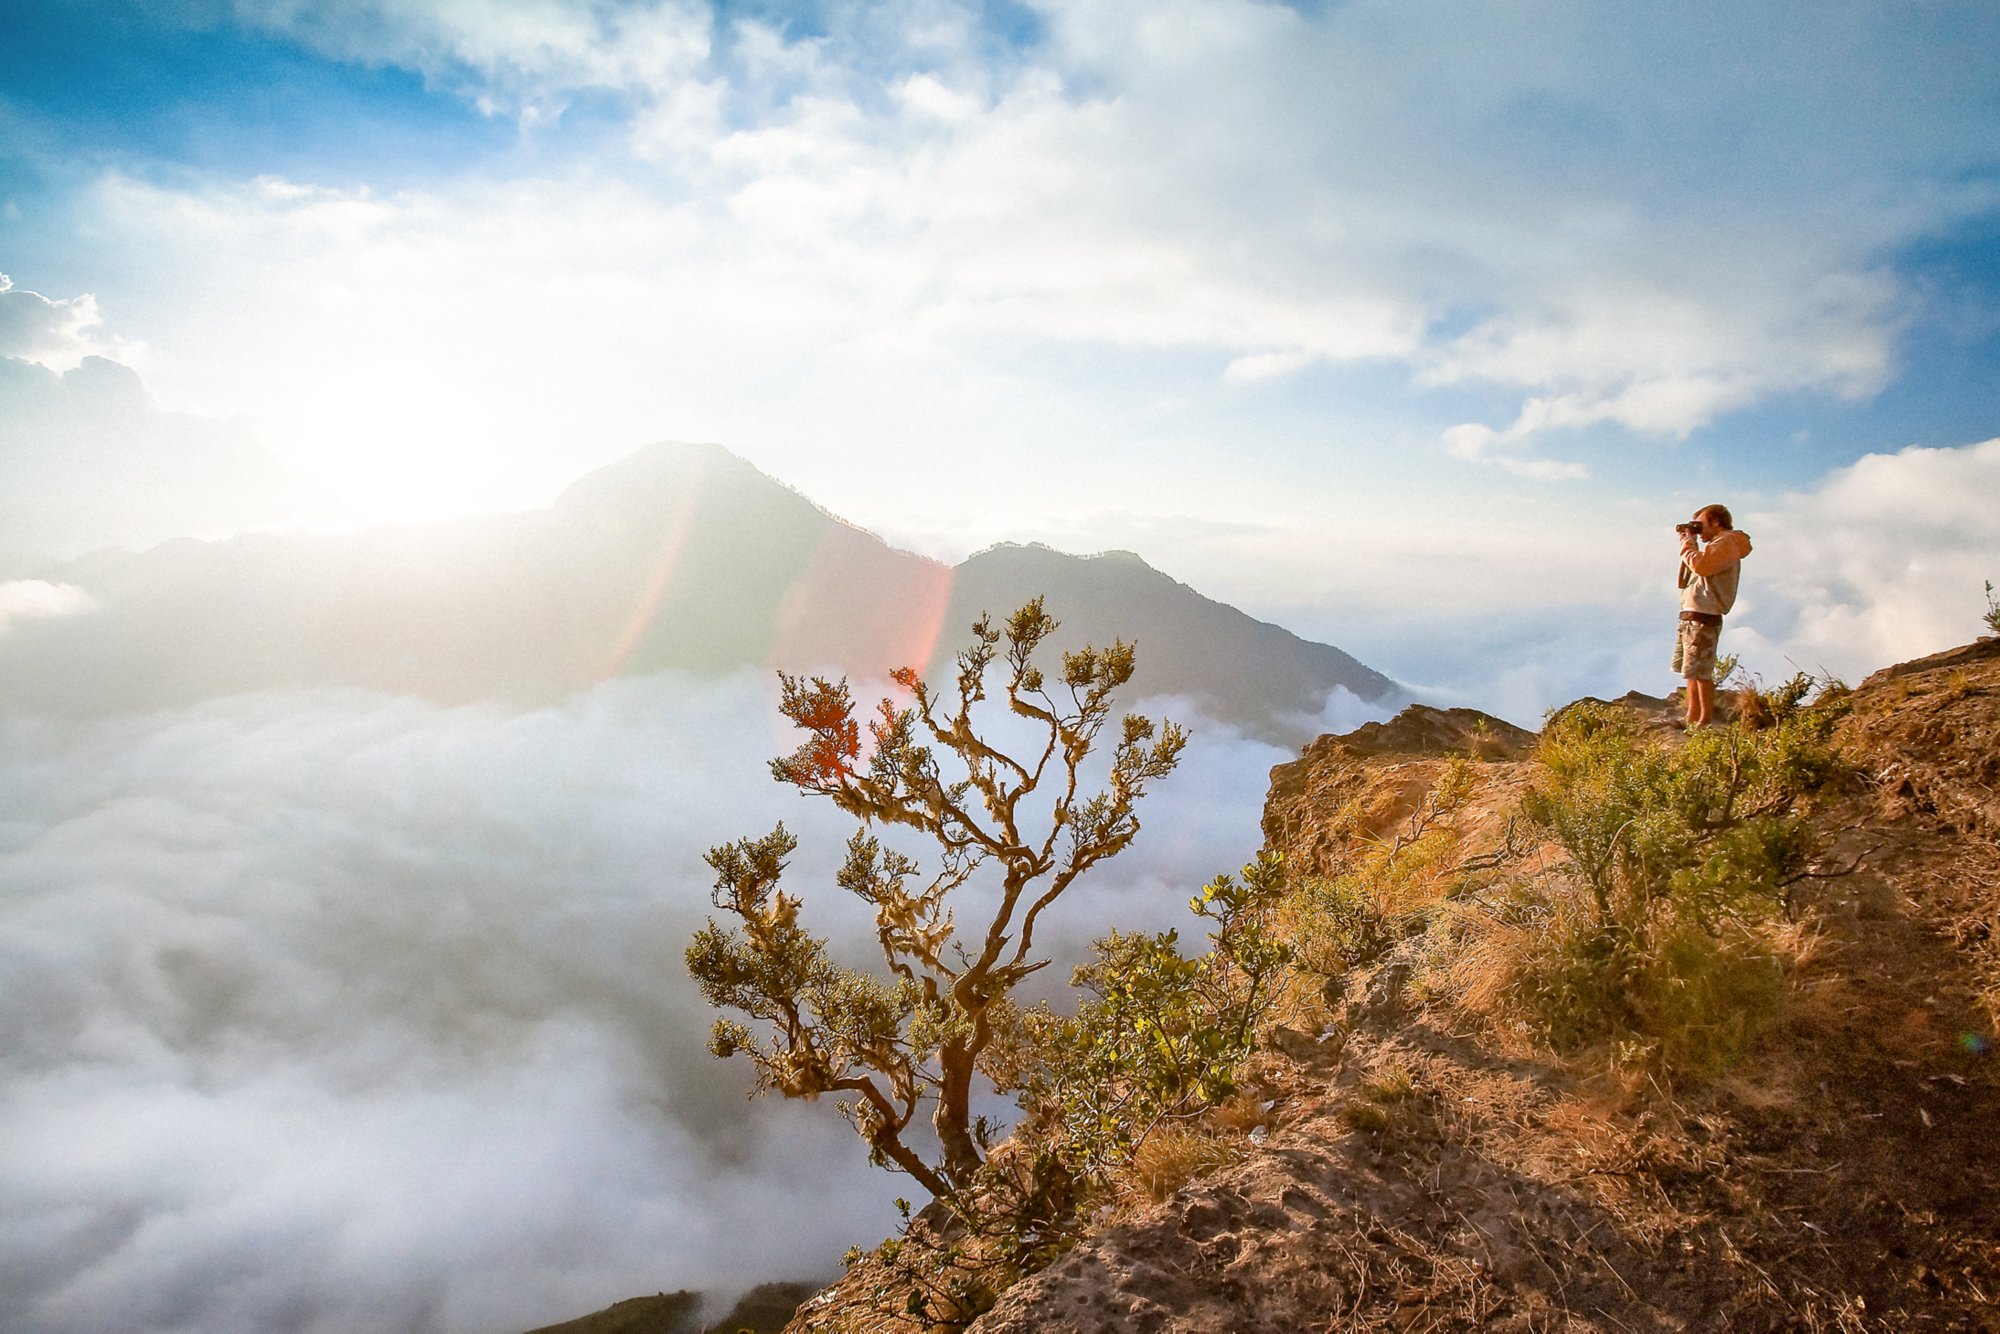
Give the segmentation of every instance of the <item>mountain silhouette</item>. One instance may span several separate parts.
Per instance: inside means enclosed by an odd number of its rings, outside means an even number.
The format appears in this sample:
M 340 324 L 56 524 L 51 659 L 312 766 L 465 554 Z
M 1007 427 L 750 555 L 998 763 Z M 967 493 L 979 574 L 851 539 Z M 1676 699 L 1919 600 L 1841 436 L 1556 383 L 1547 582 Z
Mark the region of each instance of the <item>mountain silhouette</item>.
M 1139 692 L 1185 696 L 1214 718 L 1275 740 L 1303 739 L 1336 686 L 1373 701 L 1394 693 L 1393 683 L 1336 649 L 1307 641 L 1194 592 L 1125 552 L 1078 558 L 1038 546 L 1000 545 L 953 567 L 891 547 L 717 446 L 655 445 L 578 480 L 547 510 L 329 534 L 249 534 L 214 543 L 179 539 L 140 553 L 105 552 L 28 573 L 85 590 L 94 606 L 79 615 L 11 622 L 0 636 L 0 708 L 19 713 L 94 714 L 177 705 L 246 691 L 333 684 L 415 695 L 448 704 L 490 700 L 550 704 L 607 677 L 675 669 L 709 675 L 755 666 L 883 679 L 895 666 L 946 667 L 982 611 L 1000 618 L 1039 593 L 1062 623 L 1058 648 L 1121 638 L 1139 645 Z
M 1041 545 L 1004 544 L 973 555 L 956 568 L 947 624 L 960 633 L 985 609 L 999 616 L 1039 593 L 1063 625 L 1050 643 L 1061 650 L 1120 639 L 1138 646 L 1137 687 L 1146 694 L 1183 696 L 1196 702 L 1209 716 L 1266 739 L 1298 744 L 1320 731 L 1317 719 L 1334 688 L 1344 688 L 1365 700 L 1384 700 L 1396 692 L 1395 683 L 1337 648 L 1311 642 L 1203 595 L 1122 550 L 1079 558 Z

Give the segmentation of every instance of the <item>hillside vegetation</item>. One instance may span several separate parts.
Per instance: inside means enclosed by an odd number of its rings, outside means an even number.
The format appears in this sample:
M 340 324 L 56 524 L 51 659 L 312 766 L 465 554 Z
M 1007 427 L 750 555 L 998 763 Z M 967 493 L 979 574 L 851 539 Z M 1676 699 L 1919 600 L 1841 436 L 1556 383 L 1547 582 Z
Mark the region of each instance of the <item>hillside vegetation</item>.
M 2000 1095 L 1990 1044 L 1999 1021 L 2000 640 L 1880 673 L 1855 690 L 1803 680 L 1738 695 L 1731 725 L 1683 736 L 1658 700 L 1580 701 L 1534 736 L 1467 711 L 1410 710 L 1392 724 L 1318 742 L 1272 776 L 1265 859 L 1202 892 L 1208 954 L 1116 936 L 1080 978 L 1094 998 L 1078 1020 L 1022 1015 L 1019 1090 L 1026 1114 L 1008 1155 L 1028 1189 L 980 1226 L 931 1211 L 797 1312 L 791 1330 L 2000 1329 L 2000 1168 L 1989 1151 Z

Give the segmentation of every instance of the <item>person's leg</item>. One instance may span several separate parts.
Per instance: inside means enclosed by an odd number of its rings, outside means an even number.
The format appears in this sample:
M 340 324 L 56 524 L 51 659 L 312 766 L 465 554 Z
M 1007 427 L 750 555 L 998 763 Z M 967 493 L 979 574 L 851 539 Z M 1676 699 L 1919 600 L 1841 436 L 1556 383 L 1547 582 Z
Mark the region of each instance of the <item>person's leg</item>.
M 1682 665 L 1687 685 L 1687 726 L 1698 727 L 1709 725 L 1712 717 L 1715 686 L 1716 656 L 1720 626 L 1688 621 L 1683 623 Z
M 1686 721 L 1692 723 L 1694 703 L 1693 681 L 1688 677 L 1687 657 L 1688 639 L 1688 622 L 1682 621 L 1676 623 L 1675 639 L 1670 669 L 1684 680 L 1684 704 L 1687 716 Z

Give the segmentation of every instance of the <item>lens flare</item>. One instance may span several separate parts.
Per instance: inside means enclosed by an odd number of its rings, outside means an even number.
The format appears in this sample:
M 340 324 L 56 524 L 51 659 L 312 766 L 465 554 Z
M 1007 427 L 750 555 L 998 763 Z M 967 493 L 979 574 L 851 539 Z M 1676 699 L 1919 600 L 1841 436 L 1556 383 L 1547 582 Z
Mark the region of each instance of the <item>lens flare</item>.
M 697 471 L 694 482 L 681 496 L 662 536 L 652 575 L 641 597 L 626 622 L 602 670 L 602 677 L 606 679 L 623 674 L 646 631 L 655 618 L 671 586 L 692 522 L 700 494 L 702 473 Z

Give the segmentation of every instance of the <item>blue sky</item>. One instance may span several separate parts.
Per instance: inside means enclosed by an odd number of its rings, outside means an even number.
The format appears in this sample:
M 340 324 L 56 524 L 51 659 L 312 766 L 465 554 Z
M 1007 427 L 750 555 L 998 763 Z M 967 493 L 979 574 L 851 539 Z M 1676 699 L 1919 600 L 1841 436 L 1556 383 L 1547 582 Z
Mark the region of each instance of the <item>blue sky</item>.
M 898 544 L 951 560 L 1000 539 L 1132 551 L 1203 592 L 1353 653 L 1437 699 L 1527 723 L 1582 693 L 1669 692 L 1675 520 L 1726 502 L 1757 543 L 1723 642 L 1759 674 L 1862 673 L 1975 635 L 2000 547 L 2000 5 L 1196 0 L 835 0 L 811 6 L 603 0 L 0 0 L 0 634 L 116 599 L 93 549 L 545 506 L 573 479 L 655 440 L 715 441 Z M 0 976 L 29 1035 L 0 1058 L 0 1246 L 0 1324 L 32 1328 L 526 1328 L 641 1292 L 819 1275 L 889 1226 L 892 1191 L 822 1109 L 740 1101 L 698 1044 L 709 1015 L 674 960 L 707 907 L 700 849 L 781 816 L 807 835 L 798 881 L 825 884 L 844 830 L 828 811 L 769 806 L 770 681 L 619 677 L 550 709 L 448 708 L 358 690 L 269 692 L 76 723 L 20 718 L 0 728 Z M 1205 725 L 1137 845 L 1073 906 L 1066 958 L 1105 923 L 1164 928 L 1196 883 L 1249 855 L 1274 748 Z M 872 929 L 813 890 L 808 912 L 865 947 Z
M 572 477 L 656 438 L 715 440 L 902 544 L 949 557 L 1003 537 L 1132 549 L 1204 590 L 1358 650 L 1421 684 L 1443 638 L 1478 639 L 1518 607 L 1584 627 L 1632 617 L 1634 638 L 1591 657 L 1590 681 L 1636 671 L 1666 523 L 1699 503 L 1724 498 L 1773 533 L 1819 533 L 1854 469 L 1882 457 L 1923 478 L 1959 463 L 1982 486 L 2000 410 L 2000 11 L 1989 5 L 1626 5 L 1185 3 L 704 5 L 475 0 L 61 0 L 9 10 L 0 55 L 0 354 L 59 375 L 88 353 L 127 367 L 197 473 L 205 425 L 239 458 L 251 442 L 297 482 L 217 497 L 179 527 L 351 523 L 543 504 Z M 1998 542 L 1991 525 L 1913 487 L 1890 487 L 1913 509 L 1856 534 L 1867 568 L 1835 587 L 1768 543 L 1762 620 L 1768 641 L 1865 658 L 1951 640 Z M 83 394 L 28 379 L 48 435 L 7 446 L 44 495 L 94 495 L 112 464 Z M 158 538 L 82 514 L 72 543 Z M 1920 563 L 1883 532 L 1928 533 Z M 1928 604 L 1921 627 L 1875 606 Z

